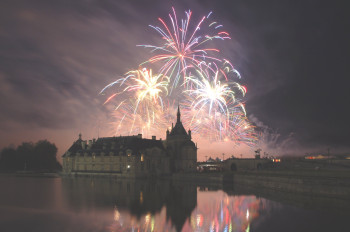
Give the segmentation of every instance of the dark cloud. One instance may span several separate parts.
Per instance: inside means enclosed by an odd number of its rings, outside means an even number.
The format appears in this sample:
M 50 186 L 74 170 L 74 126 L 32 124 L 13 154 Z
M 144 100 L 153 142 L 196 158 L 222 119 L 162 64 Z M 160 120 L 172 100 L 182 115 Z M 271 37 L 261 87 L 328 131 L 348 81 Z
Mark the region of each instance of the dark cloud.
M 108 83 L 129 70 L 135 68 L 148 57 L 147 51 L 135 45 L 155 42 L 160 38 L 148 25 L 157 23 L 157 17 L 166 18 L 173 5 L 181 16 L 184 10 L 192 9 L 196 18 L 213 10 L 213 17 L 222 23 L 233 39 L 224 45 L 218 44 L 224 56 L 230 59 L 243 76 L 242 81 L 248 88 L 246 103 L 248 114 L 274 131 L 278 131 L 279 137 L 275 142 L 282 143 L 284 148 L 297 146 L 314 148 L 328 146 L 348 148 L 350 110 L 347 105 L 350 98 L 348 70 L 350 31 L 348 30 L 349 16 L 340 1 L 334 1 L 330 4 L 326 1 L 303 1 L 299 3 L 294 1 L 169 1 L 95 1 L 91 0 L 69 1 L 38 1 L 13 0 L 0 2 L 0 137 L 6 137 L 7 130 L 14 134 L 1 142 L 1 147 L 11 143 L 15 136 L 18 141 L 31 139 L 30 132 L 45 134 L 48 129 L 50 135 L 59 130 L 59 134 L 68 134 L 62 143 L 66 146 L 71 142 L 73 134 L 86 130 L 87 136 L 94 136 L 94 132 L 86 128 L 96 128 L 99 121 L 108 121 L 110 111 L 102 106 L 104 98 L 98 97 L 99 91 Z

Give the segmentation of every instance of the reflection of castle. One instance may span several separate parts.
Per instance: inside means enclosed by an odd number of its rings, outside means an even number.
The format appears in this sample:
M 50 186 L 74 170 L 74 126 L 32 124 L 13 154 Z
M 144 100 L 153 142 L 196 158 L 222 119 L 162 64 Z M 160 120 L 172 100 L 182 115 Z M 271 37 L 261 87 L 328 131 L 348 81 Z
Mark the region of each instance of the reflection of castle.
M 180 232 L 185 223 L 190 217 L 197 204 L 197 192 L 196 185 L 188 182 L 184 183 L 165 181 L 143 181 L 135 179 L 126 179 L 82 178 L 62 178 L 63 188 L 63 192 L 69 206 L 71 208 L 78 211 L 85 211 L 85 209 L 93 210 L 98 209 L 103 211 L 115 209 L 116 213 L 115 220 L 123 222 L 123 231 L 126 231 L 128 226 L 134 225 L 134 230 L 147 231 L 144 227 L 148 218 L 160 213 L 165 208 L 166 215 L 163 222 L 158 221 L 160 227 L 169 222 L 171 227 L 175 227 L 178 232 Z M 140 222 L 135 225 L 135 217 Z M 128 218 L 131 214 L 134 218 Z
M 171 131 L 167 130 L 166 135 L 166 140 L 157 140 L 153 135 L 151 140 L 142 138 L 142 134 L 135 136 L 125 136 L 100 138 L 96 140 L 83 141 L 80 134 L 78 138 L 63 156 L 63 170 L 65 174 L 83 174 L 106 175 L 114 175 L 132 177 L 141 177 L 165 175 L 177 172 L 193 172 L 196 170 L 197 154 L 197 147 L 191 139 L 191 131 L 186 132 L 182 124 L 181 119 L 180 109 L 178 108 L 176 125 L 172 127 Z

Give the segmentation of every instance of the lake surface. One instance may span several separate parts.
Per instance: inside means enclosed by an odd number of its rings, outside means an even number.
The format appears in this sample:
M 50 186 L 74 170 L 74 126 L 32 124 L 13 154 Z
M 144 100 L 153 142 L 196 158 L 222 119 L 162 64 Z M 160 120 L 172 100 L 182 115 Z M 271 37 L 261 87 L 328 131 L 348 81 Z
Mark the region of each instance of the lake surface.
M 309 200 L 297 198 L 295 202 L 289 198 L 286 202 L 283 197 L 278 197 L 278 201 L 257 196 L 257 194 L 238 192 L 234 186 L 200 186 L 195 183 L 163 181 L 153 181 L 117 180 L 98 178 L 44 178 L 22 177 L 8 177 L 0 176 L 0 232 L 22 231 L 49 232 L 86 231 L 90 232 L 149 231 L 226 231 L 258 231 L 262 232 L 285 231 L 349 231 L 350 210 L 337 204 L 323 204 L 324 201 L 308 204 Z

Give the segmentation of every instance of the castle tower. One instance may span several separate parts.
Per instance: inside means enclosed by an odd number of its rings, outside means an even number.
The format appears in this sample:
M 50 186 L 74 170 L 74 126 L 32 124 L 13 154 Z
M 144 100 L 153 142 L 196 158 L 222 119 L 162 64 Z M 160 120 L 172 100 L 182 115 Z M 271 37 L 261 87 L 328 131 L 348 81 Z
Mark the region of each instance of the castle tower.
M 189 133 L 187 133 L 181 121 L 180 107 L 178 105 L 177 116 L 177 120 L 175 126 L 172 127 L 171 132 L 167 131 L 166 136 L 166 141 L 168 153 L 170 154 L 171 160 L 171 172 L 191 172 L 196 170 L 197 154 L 197 149 L 194 143 L 191 139 L 191 132 L 189 129 Z

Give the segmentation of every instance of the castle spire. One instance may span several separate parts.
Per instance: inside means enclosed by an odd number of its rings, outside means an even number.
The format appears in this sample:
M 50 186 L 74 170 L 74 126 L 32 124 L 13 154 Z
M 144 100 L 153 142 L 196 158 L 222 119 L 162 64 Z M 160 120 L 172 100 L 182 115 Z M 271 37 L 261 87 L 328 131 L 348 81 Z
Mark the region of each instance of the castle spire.
M 180 118 L 181 117 L 179 105 L 178 106 L 177 119 L 177 123 L 181 123 Z

